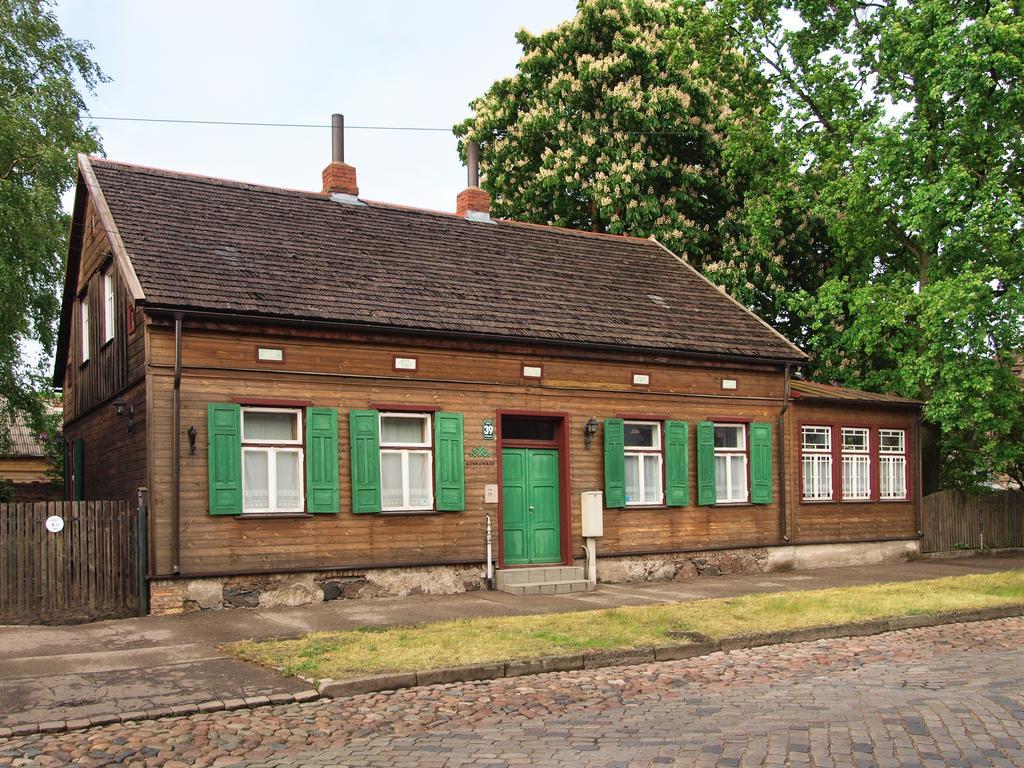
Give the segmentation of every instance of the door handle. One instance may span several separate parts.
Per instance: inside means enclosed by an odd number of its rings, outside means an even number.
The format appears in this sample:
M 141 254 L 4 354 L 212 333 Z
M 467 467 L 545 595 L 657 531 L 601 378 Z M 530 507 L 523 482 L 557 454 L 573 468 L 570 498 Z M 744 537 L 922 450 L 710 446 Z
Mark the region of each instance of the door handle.
M 535 507 L 536 506 L 530 505 L 528 508 L 530 512 L 534 511 Z

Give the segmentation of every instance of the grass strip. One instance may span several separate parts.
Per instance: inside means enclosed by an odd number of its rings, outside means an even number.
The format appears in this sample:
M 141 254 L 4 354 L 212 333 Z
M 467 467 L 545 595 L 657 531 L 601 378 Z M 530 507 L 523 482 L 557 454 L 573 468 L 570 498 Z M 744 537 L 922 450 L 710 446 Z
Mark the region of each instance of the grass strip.
M 226 650 L 244 660 L 305 677 L 341 679 L 385 672 L 401 672 L 608 650 L 686 643 L 693 632 L 716 639 L 748 634 L 962 610 L 1024 604 L 1024 568 L 1000 573 L 817 590 L 745 595 L 738 597 L 568 613 L 464 619 L 401 627 L 369 627 L 349 631 L 312 633 L 290 641 L 244 641 L 226 646 Z

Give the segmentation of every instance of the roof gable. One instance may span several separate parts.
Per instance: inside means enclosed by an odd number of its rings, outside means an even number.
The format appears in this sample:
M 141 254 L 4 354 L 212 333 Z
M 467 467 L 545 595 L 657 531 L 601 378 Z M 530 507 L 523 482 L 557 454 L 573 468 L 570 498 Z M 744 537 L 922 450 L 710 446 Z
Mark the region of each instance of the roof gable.
M 147 306 L 202 310 L 452 334 L 763 359 L 797 361 L 805 357 L 797 348 L 654 241 L 504 221 L 476 222 L 452 215 L 369 202 L 359 206 L 340 204 L 322 195 L 225 181 L 93 159 L 88 160 L 138 279 Z

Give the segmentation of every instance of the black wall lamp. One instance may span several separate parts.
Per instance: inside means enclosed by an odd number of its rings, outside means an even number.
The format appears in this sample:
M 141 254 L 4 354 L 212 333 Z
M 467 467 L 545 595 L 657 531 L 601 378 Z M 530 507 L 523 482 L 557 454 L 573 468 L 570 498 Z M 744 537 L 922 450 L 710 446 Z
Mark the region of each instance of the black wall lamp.
M 189 444 L 189 449 L 190 455 L 194 455 L 196 452 L 197 428 L 192 424 L 188 429 L 187 433 Z
M 126 432 L 132 433 L 134 424 L 134 408 L 131 403 L 127 403 L 124 399 L 119 397 L 111 404 L 117 416 L 127 419 Z
M 598 430 L 598 422 L 595 417 L 592 416 L 584 426 L 584 442 L 585 448 L 590 448 Z

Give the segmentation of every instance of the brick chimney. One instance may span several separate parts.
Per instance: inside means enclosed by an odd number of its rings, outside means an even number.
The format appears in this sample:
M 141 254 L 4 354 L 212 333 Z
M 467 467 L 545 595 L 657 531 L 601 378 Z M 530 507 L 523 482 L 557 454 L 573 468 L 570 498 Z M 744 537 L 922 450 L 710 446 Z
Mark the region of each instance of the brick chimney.
M 322 175 L 323 188 L 322 193 L 326 195 L 339 194 L 358 198 L 359 191 L 356 178 L 356 168 L 344 162 L 344 119 L 342 115 L 337 113 L 332 115 L 332 162 L 324 168 Z
M 456 215 L 472 219 L 490 220 L 490 194 L 479 187 L 479 146 L 477 142 L 470 142 L 467 146 L 468 187 L 457 195 Z

